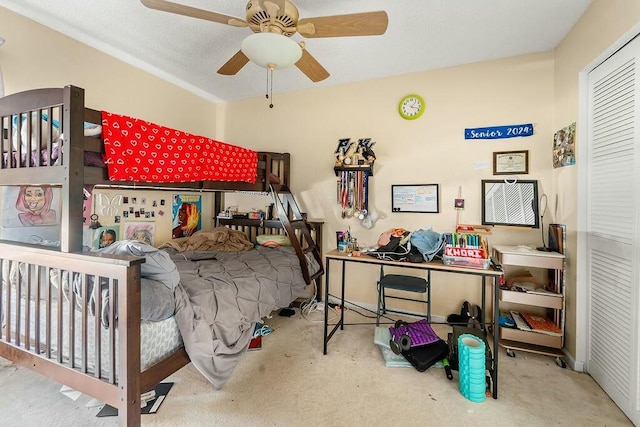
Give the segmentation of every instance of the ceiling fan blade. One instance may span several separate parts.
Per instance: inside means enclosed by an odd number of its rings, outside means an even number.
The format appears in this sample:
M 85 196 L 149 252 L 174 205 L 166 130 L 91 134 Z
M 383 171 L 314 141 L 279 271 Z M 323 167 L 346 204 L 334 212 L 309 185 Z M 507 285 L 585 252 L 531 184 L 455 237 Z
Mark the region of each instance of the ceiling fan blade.
M 302 36 L 309 38 L 332 37 L 381 35 L 385 33 L 388 25 L 388 17 L 386 12 L 381 11 L 350 14 L 300 19 L 297 25 L 298 31 Z
M 302 52 L 302 57 L 296 63 L 297 68 L 305 74 L 308 78 L 314 82 L 318 82 L 323 80 L 329 77 L 329 72 L 310 54 L 308 52 L 305 48 Z
M 245 27 L 250 25 L 243 19 L 214 12 L 196 8 L 163 0 L 140 0 L 142 4 L 148 8 L 176 14 L 214 22 L 239 27 Z
M 217 73 L 225 75 L 234 75 L 240 71 L 249 61 L 249 58 L 240 50 L 223 65 L 217 72 Z

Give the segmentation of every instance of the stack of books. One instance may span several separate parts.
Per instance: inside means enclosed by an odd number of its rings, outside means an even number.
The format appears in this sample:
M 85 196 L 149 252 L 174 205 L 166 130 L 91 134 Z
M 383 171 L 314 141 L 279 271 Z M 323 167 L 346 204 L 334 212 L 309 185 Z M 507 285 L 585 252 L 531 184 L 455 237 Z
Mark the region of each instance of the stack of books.
M 545 316 L 530 313 L 514 311 L 513 310 L 509 312 L 515 323 L 516 328 L 521 330 L 542 333 L 555 336 L 562 336 L 562 329 L 551 320 Z

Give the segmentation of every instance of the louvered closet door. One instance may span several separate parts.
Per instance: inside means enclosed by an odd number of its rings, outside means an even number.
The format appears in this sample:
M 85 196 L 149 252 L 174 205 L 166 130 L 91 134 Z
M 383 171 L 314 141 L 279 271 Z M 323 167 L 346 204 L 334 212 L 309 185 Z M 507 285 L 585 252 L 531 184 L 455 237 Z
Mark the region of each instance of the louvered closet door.
M 588 152 L 589 166 L 587 230 L 589 236 L 587 254 L 589 289 L 589 352 L 587 362 L 587 370 L 616 403 L 635 424 L 640 424 L 638 335 L 640 331 L 638 311 L 640 307 L 639 268 L 640 176 L 639 168 L 640 146 L 638 113 L 640 109 L 638 70 L 640 54 L 640 37 L 632 41 L 589 74 Z

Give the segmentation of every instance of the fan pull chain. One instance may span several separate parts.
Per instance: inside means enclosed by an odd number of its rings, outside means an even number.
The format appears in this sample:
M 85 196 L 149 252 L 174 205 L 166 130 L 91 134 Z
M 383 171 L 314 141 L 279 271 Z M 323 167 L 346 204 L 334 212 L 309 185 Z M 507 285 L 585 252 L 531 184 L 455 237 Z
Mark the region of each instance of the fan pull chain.
M 269 106 L 269 108 L 273 108 L 274 107 L 273 102 L 273 68 L 271 68 L 269 69 L 270 77 L 270 94 L 271 102 Z
M 269 105 L 269 109 L 274 107 L 273 102 L 273 71 L 274 67 L 272 67 L 270 63 L 267 69 L 267 88 L 266 99 L 271 99 L 271 101 Z

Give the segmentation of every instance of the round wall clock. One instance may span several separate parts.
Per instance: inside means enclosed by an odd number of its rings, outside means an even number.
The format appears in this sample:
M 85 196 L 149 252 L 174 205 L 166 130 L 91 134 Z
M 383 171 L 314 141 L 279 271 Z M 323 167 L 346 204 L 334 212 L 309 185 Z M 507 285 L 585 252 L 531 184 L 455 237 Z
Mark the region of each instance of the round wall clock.
M 399 113 L 403 119 L 412 120 L 419 118 L 423 113 L 426 107 L 426 103 L 422 97 L 416 94 L 411 94 L 402 98 L 399 104 L 398 109 Z

